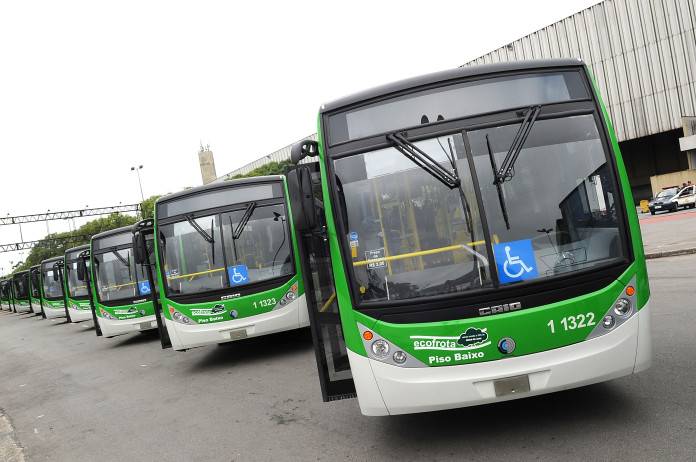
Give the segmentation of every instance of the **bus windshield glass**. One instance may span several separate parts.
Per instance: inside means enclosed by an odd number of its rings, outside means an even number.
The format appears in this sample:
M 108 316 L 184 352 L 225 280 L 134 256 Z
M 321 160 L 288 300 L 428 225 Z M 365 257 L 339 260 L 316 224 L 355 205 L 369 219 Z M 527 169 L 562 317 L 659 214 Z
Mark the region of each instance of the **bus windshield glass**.
M 77 273 L 77 256 L 83 249 L 68 253 L 66 256 L 65 275 L 68 289 L 68 296 L 72 298 L 88 298 L 88 291 L 86 283 L 83 281 L 78 280 Z M 86 263 L 89 269 L 89 262 Z
M 261 281 L 295 273 L 291 259 L 286 212 L 284 204 L 259 205 L 252 207 L 236 205 L 234 210 L 196 218 L 186 218 L 181 221 L 160 226 L 160 235 L 163 239 L 166 265 L 166 280 L 170 294 L 193 294 Z M 238 231 L 238 238 L 234 238 L 234 231 Z M 246 214 L 246 224 L 242 221 Z
M 143 266 L 135 264 L 134 258 L 130 247 L 119 249 L 112 249 L 102 253 L 93 255 L 96 277 L 95 285 L 100 302 L 114 301 L 133 298 L 140 296 L 138 285 L 138 281 L 147 281 L 147 277 L 144 273 Z
M 61 285 L 60 278 L 55 282 L 54 277 L 53 264 L 56 262 L 50 262 L 46 264 L 42 264 L 41 270 L 42 274 L 43 289 L 44 297 L 48 299 L 55 299 L 62 298 L 64 293 L 63 290 L 63 286 Z
M 491 157 L 500 167 L 516 135 L 521 123 L 503 125 L 424 140 L 413 144 L 446 169 L 453 171 L 448 157 L 455 160 L 461 186 L 452 190 L 394 148 L 387 148 L 333 160 L 345 218 L 344 248 L 350 255 L 354 291 L 363 302 L 398 300 L 469 291 L 527 279 L 543 278 L 589 268 L 623 258 L 624 254 L 615 207 L 617 195 L 593 115 L 535 121 L 506 182 L 497 182 Z M 483 218 L 488 224 L 488 235 L 483 232 Z M 476 188 L 483 201 L 477 202 Z
M 29 298 L 29 272 L 19 274 L 15 275 L 13 279 L 15 288 L 15 298 L 23 300 Z

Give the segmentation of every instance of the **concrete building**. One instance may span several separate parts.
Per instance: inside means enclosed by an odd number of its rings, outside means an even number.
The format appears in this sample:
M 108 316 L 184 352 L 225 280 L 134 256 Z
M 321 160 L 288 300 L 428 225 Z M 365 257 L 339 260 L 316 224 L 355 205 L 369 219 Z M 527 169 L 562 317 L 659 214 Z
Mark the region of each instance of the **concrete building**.
M 208 145 L 204 148 L 202 143 L 198 154 L 199 158 L 199 163 L 202 177 L 202 181 L 204 185 L 215 181 L 216 177 L 216 173 L 213 154 L 210 150 L 210 146 Z
M 513 60 L 578 57 L 588 64 L 595 78 L 614 127 L 626 166 L 635 202 L 649 198 L 659 187 L 690 180 L 696 182 L 696 81 L 696 5 L 693 0 L 606 0 L 549 26 L 530 34 L 463 65 L 467 66 Z M 289 159 L 290 145 L 228 174 L 245 173 L 271 160 Z M 307 139 L 317 139 L 315 134 Z
M 465 64 L 467 66 L 513 60 L 565 57 L 578 57 L 588 64 L 595 78 L 614 127 L 626 166 L 635 201 L 649 198 L 656 187 L 667 186 L 660 181 L 696 181 L 696 151 L 688 152 L 696 147 L 692 120 L 696 113 L 696 4 L 691 0 L 606 0 L 556 23 L 530 34 Z

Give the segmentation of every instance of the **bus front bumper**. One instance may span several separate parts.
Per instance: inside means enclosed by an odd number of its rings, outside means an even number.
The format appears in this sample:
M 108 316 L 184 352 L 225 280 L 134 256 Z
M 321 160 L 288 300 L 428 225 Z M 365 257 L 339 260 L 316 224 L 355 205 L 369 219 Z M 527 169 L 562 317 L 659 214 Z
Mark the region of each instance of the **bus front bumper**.
M 596 338 L 561 348 L 509 359 L 463 365 L 419 368 L 403 368 L 387 364 L 358 355 L 349 350 L 349 358 L 361 410 L 364 415 L 391 415 L 434 411 L 504 401 L 558 391 L 596 383 L 624 376 L 647 369 L 652 364 L 651 315 L 649 301 L 639 312 L 612 332 Z M 530 391 L 496 397 L 495 381 L 527 375 Z
M 139 332 L 147 330 L 156 329 L 157 325 L 155 314 L 146 316 L 124 320 L 110 320 L 102 317 L 98 317 L 98 322 L 103 336 L 107 338 L 130 333 Z
M 72 308 L 72 306 L 69 310 L 71 322 L 75 323 L 94 319 L 93 318 L 91 309 Z
M 237 319 L 206 324 L 199 324 L 187 325 L 164 318 L 171 341 L 174 350 L 183 350 L 206 345 L 222 343 L 254 337 L 305 327 L 309 325 L 305 294 L 283 308 L 258 315 Z
M 54 308 L 53 306 L 46 304 L 44 304 L 43 309 L 47 319 L 57 318 L 62 317 L 66 317 L 66 315 L 65 308 L 62 307 L 58 308 Z

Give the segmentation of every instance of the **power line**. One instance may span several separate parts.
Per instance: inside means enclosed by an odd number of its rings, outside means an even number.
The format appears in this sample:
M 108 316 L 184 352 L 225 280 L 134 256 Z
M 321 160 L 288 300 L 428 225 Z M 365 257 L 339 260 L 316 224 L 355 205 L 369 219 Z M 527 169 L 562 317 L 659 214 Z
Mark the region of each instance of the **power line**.
M 123 205 L 107 207 L 77 210 L 60 212 L 50 212 L 39 214 L 0 218 L 0 225 L 8 225 L 24 223 L 45 221 L 65 219 L 101 215 L 109 215 L 113 213 L 128 212 L 140 212 L 140 204 L 133 204 L 131 205 Z

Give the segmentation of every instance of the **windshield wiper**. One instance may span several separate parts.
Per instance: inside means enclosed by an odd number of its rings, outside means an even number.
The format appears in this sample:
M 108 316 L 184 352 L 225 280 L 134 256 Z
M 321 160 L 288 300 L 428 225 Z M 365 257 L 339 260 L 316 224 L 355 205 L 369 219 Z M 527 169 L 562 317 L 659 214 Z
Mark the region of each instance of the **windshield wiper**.
M 244 214 L 241 219 L 234 231 L 233 235 L 233 239 L 236 240 L 240 237 L 253 212 L 256 207 L 256 202 L 251 202 L 247 207 Z
M 487 133 L 486 136 L 486 144 L 490 160 L 493 173 L 497 177 L 494 181 L 494 185 L 496 186 L 500 205 L 501 210 L 507 229 L 510 229 L 509 219 L 506 207 L 506 205 L 501 186 L 501 182 L 498 181 L 496 171 L 497 169 L 496 164 L 493 153 L 491 148 L 489 138 Z
M 215 219 L 211 218 L 211 233 L 210 235 L 199 226 L 197 222 L 193 220 L 192 215 L 183 215 L 188 222 L 207 242 L 211 244 L 212 250 L 212 264 L 215 265 L 215 254 L 214 225 L 214 220 Z
M 396 149 L 410 160 L 446 186 L 451 189 L 459 187 L 461 182 L 457 177 L 449 172 L 427 154 L 406 138 L 403 133 L 394 133 L 392 134 L 387 134 L 386 138 L 394 144 Z
M 119 252 L 114 248 L 110 248 L 110 252 L 114 254 L 117 258 L 128 270 L 129 274 L 129 278 L 132 280 L 131 268 L 130 261 L 130 254 L 128 251 L 128 260 L 127 260 L 121 256 Z
M 491 157 L 494 168 L 495 179 L 494 184 L 498 185 L 511 179 L 514 175 L 514 165 L 529 134 L 533 125 L 537 118 L 541 110 L 541 105 L 529 107 L 525 112 L 525 117 L 516 134 L 505 158 L 499 170 L 496 171 L 495 163 L 492 157 Z

